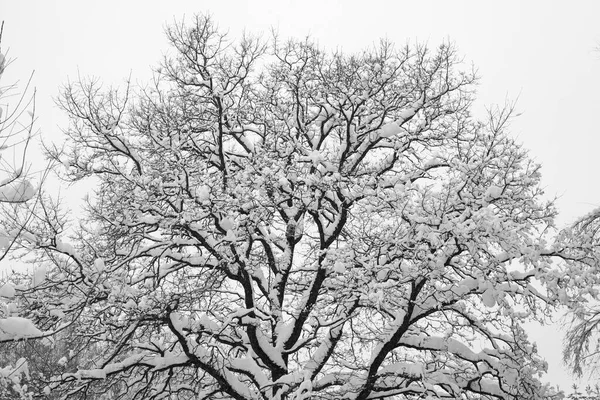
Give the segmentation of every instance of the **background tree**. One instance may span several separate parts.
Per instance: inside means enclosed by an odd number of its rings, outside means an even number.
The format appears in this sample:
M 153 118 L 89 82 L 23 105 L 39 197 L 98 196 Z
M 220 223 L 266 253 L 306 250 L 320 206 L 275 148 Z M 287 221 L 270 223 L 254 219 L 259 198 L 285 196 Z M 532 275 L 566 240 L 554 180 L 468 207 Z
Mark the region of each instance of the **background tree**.
M 4 22 L 0 26 L 0 262 L 6 259 L 9 254 L 18 247 L 18 241 L 33 216 L 36 192 L 31 180 L 33 175 L 26 160 L 26 156 L 33 138 L 37 132 L 34 128 L 35 116 L 35 94 L 30 94 L 31 75 L 24 88 L 18 88 L 18 82 L 6 85 L 2 84 L 2 78 L 11 61 L 2 45 Z M 20 309 L 15 299 L 16 291 L 22 289 L 7 281 L 12 277 L 4 269 L 0 283 L 0 356 L 0 391 L 9 391 L 13 397 L 27 394 L 27 389 L 21 385 L 22 379 L 30 374 L 26 357 L 13 357 L 5 352 L 8 348 L 8 343 L 42 335 L 41 331 L 34 326 L 31 321 L 20 316 Z
M 600 399 L 600 388 L 598 385 L 592 386 L 586 386 L 583 393 L 578 387 L 574 385 L 573 388 L 573 392 L 571 392 L 567 398 L 571 400 L 596 400 Z
M 571 279 L 585 279 L 590 287 L 590 294 L 582 301 L 572 305 L 567 316 L 571 323 L 565 337 L 563 354 L 563 358 L 574 374 L 580 377 L 589 372 L 591 378 L 598 369 L 600 357 L 600 309 L 597 296 L 598 292 L 598 268 L 583 276 L 572 275 Z M 593 260 L 590 264 L 600 265 L 600 261 L 597 256 L 600 245 L 599 237 L 600 219 L 600 210 L 595 210 L 576 222 L 569 231 L 569 237 L 573 238 L 575 242 L 581 243 L 577 251 Z
M 75 181 L 93 176 L 98 188 L 88 201 L 86 215 L 72 235 L 58 207 L 45 206 L 28 239 L 38 250 L 37 263 L 47 269 L 45 279 L 20 295 L 32 319 L 47 330 L 69 325 L 74 339 L 69 350 L 85 361 L 78 369 L 48 377 L 46 392 L 67 398 L 156 399 L 303 399 L 463 398 L 539 399 L 556 395 L 537 379 L 546 367 L 522 327 L 522 322 L 544 318 L 554 304 L 575 302 L 583 296 L 577 282 L 564 283 L 564 270 L 551 265 L 554 258 L 566 260 L 561 266 L 587 268 L 589 259 L 576 252 L 577 241 L 561 236 L 553 243 L 554 204 L 542 200 L 539 167 L 507 133 L 512 108 L 492 109 L 484 122 L 470 115 L 476 79 L 473 71 L 462 66 L 453 46 L 445 44 L 433 51 L 421 45 L 396 48 L 387 42 L 358 54 L 326 53 L 308 40 L 283 42 L 275 36 L 268 44 L 247 35 L 238 42 L 230 41 L 208 17 L 197 16 L 190 26 L 180 23 L 166 30 L 174 52 L 163 60 L 150 86 L 105 90 L 94 80 L 67 84 L 59 102 L 70 118 L 65 148 L 50 150 L 50 156 L 65 165 L 64 179 Z
M 64 329 L 53 335 L 43 339 L 13 340 L 0 344 L 0 365 L 19 365 L 26 361 L 26 374 L 20 376 L 19 385 L 8 385 L 0 391 L 0 400 L 14 400 L 18 398 L 31 399 L 33 394 L 43 393 L 43 399 L 52 400 L 60 398 L 59 393 L 44 393 L 45 388 L 48 377 L 61 373 L 76 372 L 78 367 L 86 366 L 86 359 L 74 351 L 75 348 L 84 348 L 86 356 L 93 356 L 95 350 L 92 346 L 72 345 L 80 339 L 69 329 Z M 88 396 L 88 400 L 95 400 L 100 397 Z
M 2 229 L 0 233 L 0 248 L 3 252 L 0 260 L 4 259 L 17 234 L 13 231 L 23 229 L 23 223 L 15 217 L 22 215 L 19 211 L 23 209 L 22 204 L 34 198 L 34 188 L 28 177 L 28 167 L 25 156 L 35 132 L 34 130 L 35 110 L 34 96 L 28 97 L 28 91 L 31 80 L 31 76 L 23 91 L 19 91 L 16 83 L 0 87 L 0 149 L 2 153 L 0 160 L 0 205 L 2 209 Z M 2 52 L 2 47 L 0 48 L 0 80 L 11 62 Z M 0 46 L 2 45 L 3 22 L 0 26 Z

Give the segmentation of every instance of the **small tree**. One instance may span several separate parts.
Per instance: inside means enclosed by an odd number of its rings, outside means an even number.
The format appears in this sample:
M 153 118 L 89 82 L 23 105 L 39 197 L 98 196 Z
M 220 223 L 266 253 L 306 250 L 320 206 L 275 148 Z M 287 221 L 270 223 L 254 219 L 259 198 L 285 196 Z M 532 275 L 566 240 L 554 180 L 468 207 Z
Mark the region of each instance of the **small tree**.
M 268 44 L 247 36 L 234 44 L 206 17 L 200 16 L 188 27 L 181 23 L 166 30 L 175 54 L 164 59 L 151 86 L 104 91 L 95 80 L 67 84 L 59 103 L 71 119 L 65 148 L 49 155 L 66 166 L 64 179 L 95 178 L 98 186 L 76 233 L 70 236 L 56 208 L 47 207 L 35 233 L 40 263 L 47 266 L 47 278 L 24 296 L 31 318 L 48 329 L 69 324 L 73 330 L 72 351 L 86 361 L 79 369 L 49 377 L 47 390 L 67 398 L 156 399 L 304 399 L 463 398 L 542 399 L 556 394 L 537 380 L 546 367 L 521 325 L 532 318 L 542 319 L 551 304 L 578 300 L 557 269 L 550 267 L 554 258 L 566 259 L 569 266 L 585 266 L 586 259 L 570 251 L 573 241 L 549 243 L 556 212 L 552 202 L 541 201 L 540 168 L 506 132 L 512 108 L 490 110 L 487 121 L 476 120 L 470 112 L 476 78 L 470 69 L 463 70 L 454 48 L 446 43 L 433 52 L 424 46 L 397 48 L 386 42 L 359 54 L 326 53 L 308 40 L 283 42 L 276 37 Z M 545 287 L 532 286 L 535 278 Z

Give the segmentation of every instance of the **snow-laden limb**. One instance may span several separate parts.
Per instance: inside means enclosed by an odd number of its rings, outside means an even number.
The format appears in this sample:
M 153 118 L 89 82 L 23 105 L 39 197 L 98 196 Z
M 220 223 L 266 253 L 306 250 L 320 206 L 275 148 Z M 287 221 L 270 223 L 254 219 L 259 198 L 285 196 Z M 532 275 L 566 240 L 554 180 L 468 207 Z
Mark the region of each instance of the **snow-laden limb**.
M 82 369 L 72 373 L 67 373 L 55 378 L 50 381 L 51 385 L 55 387 L 57 382 L 60 382 L 64 380 L 68 381 L 75 380 L 80 381 L 105 379 L 108 375 L 129 369 L 143 361 L 146 356 L 142 354 L 137 354 L 126 358 L 119 362 L 108 364 L 102 368 L 86 369 Z M 158 359 L 155 365 L 160 365 Z M 173 359 L 168 359 L 172 362 L 173 362 Z

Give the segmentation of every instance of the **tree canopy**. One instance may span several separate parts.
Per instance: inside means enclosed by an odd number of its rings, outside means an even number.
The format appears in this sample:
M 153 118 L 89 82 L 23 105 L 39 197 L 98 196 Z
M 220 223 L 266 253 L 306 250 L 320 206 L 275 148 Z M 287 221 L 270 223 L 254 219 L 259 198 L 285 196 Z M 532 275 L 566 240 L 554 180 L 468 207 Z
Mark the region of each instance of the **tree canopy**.
M 44 272 L 41 281 L 17 291 L 22 313 L 44 331 L 69 331 L 69 342 L 52 375 L 40 376 L 46 395 L 77 399 L 396 399 L 431 398 L 482 399 L 544 399 L 559 396 L 539 379 L 546 367 L 523 328 L 523 322 L 545 318 L 556 304 L 572 305 L 596 293 L 589 287 L 596 263 L 594 249 L 571 232 L 556 232 L 554 202 L 544 200 L 539 166 L 507 132 L 513 108 L 492 108 L 484 120 L 471 115 L 477 76 L 462 62 L 453 45 L 396 47 L 385 41 L 358 54 L 327 52 L 309 40 L 264 40 L 249 36 L 233 42 L 207 16 L 198 16 L 189 24 L 175 24 L 166 30 L 172 49 L 160 64 L 150 85 L 106 89 L 96 80 L 68 83 L 58 103 L 70 118 L 64 147 L 49 149 L 49 156 L 63 165 L 62 177 L 69 182 L 93 177 L 96 192 L 88 198 L 85 215 L 73 225 L 55 203 L 47 203 L 22 240 Z M 565 273 L 577 269 L 577 277 Z

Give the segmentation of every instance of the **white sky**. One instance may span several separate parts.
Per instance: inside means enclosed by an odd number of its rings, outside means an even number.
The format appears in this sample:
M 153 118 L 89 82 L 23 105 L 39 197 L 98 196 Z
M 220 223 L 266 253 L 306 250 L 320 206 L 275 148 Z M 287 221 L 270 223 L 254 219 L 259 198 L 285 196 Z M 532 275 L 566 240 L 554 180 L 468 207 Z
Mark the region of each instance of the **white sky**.
M 600 109 L 600 41 L 600 1 L 519 0 L 501 1 L 462 0 L 446 1 L 395 1 L 369 0 L 355 1 L 303 0 L 244 1 L 108 0 L 94 2 L 73 0 L 0 0 L 0 20 L 4 20 L 3 52 L 10 48 L 9 56 L 17 59 L 3 79 L 4 84 L 15 78 L 25 80 L 31 70 L 35 70 L 39 124 L 45 140 L 59 139 L 64 118 L 54 105 L 52 98 L 58 95 L 58 89 L 68 78 L 77 79 L 77 75 L 98 77 L 107 83 L 119 83 L 132 72 L 133 80 L 145 81 L 167 46 L 163 30 L 165 23 L 200 12 L 210 12 L 221 27 L 237 37 L 244 27 L 248 32 L 268 34 L 271 27 L 278 28 L 282 36 L 312 36 L 325 48 L 341 48 L 349 52 L 358 51 L 385 37 L 399 44 L 409 41 L 426 41 L 433 45 L 448 39 L 455 42 L 467 62 L 473 62 L 482 77 L 479 88 L 479 107 L 518 99 L 517 110 L 524 113 L 511 124 L 513 133 L 543 166 L 544 184 L 549 195 L 558 195 L 559 224 L 564 224 L 600 205 L 600 185 L 595 181 L 600 132 L 597 122 Z M 555 326 L 531 331 L 541 353 L 549 362 L 548 380 L 567 389 L 571 381 L 561 362 L 560 334 Z

